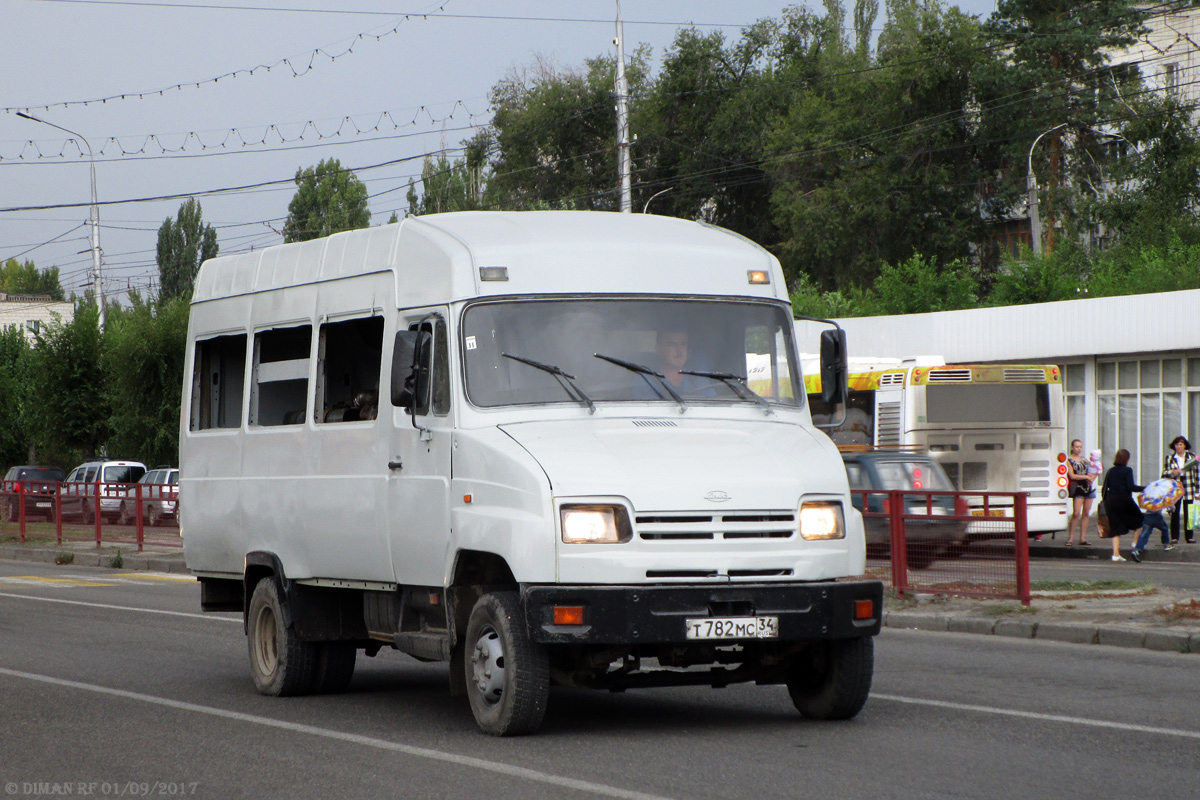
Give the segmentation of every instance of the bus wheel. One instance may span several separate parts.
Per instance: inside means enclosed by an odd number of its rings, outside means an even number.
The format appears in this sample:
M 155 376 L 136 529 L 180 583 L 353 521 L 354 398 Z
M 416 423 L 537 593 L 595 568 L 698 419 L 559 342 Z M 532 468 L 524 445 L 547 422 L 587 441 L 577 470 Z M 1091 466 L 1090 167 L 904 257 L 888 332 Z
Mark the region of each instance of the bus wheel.
M 497 592 L 481 597 L 472 610 L 466 630 L 463 666 L 468 697 L 473 714 L 480 729 L 496 737 L 533 733 L 543 721 L 548 699 L 549 679 L 548 657 L 543 647 L 530 640 L 523 625 L 517 594 L 513 592 Z
M 311 689 L 315 672 L 316 646 L 297 637 L 294 630 L 286 625 L 279 588 L 274 579 L 268 577 L 261 580 L 255 586 L 249 608 L 248 643 L 252 678 L 259 692 L 271 696 L 284 696 L 304 694 Z
M 816 642 L 792 659 L 788 667 L 786 682 L 791 699 L 799 712 L 807 718 L 823 720 L 843 720 L 852 718 L 861 710 L 870 692 L 873 673 L 873 637 Z

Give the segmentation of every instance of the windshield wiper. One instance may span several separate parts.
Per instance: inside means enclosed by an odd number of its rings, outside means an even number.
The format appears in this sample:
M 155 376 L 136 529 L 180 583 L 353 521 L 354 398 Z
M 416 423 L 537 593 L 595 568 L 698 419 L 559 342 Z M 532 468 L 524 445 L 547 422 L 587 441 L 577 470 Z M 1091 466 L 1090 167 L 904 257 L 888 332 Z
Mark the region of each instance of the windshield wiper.
M 763 407 L 765 414 L 769 415 L 774 412 L 767 401 L 745 385 L 746 377 L 724 372 L 715 372 L 684 370 L 680 370 L 681 374 L 691 375 L 721 381 L 742 399 L 756 402 Z
M 543 363 L 527 358 L 502 352 L 501 355 L 549 373 L 553 375 L 558 382 L 572 399 L 586 404 L 589 409 L 590 413 L 594 414 L 596 409 L 594 403 L 578 386 L 574 381 L 575 376 L 567 373 L 557 366 Z
M 648 367 L 603 354 L 595 353 L 594 357 L 598 358 L 617 365 L 641 375 L 648 385 L 652 388 L 661 400 L 663 395 L 654 387 L 648 376 L 656 376 L 663 387 L 679 405 L 681 412 L 686 411 L 687 405 L 681 396 L 671 387 L 663 374 Z

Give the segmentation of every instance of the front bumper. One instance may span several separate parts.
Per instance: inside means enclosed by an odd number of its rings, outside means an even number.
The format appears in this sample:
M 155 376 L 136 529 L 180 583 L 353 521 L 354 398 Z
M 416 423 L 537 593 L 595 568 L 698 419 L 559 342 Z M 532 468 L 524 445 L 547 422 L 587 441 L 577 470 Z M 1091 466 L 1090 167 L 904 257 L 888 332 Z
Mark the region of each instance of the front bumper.
M 615 586 L 562 586 L 528 585 L 522 587 L 522 600 L 527 630 L 534 641 L 546 644 L 686 644 L 686 620 L 713 617 L 778 617 L 779 637 L 769 640 L 780 643 L 864 637 L 878 634 L 881 626 L 883 586 L 878 580 L 792 584 L 758 584 Z M 584 625 L 554 625 L 554 606 L 582 606 Z M 856 601 L 871 600 L 873 612 L 869 619 L 855 619 Z

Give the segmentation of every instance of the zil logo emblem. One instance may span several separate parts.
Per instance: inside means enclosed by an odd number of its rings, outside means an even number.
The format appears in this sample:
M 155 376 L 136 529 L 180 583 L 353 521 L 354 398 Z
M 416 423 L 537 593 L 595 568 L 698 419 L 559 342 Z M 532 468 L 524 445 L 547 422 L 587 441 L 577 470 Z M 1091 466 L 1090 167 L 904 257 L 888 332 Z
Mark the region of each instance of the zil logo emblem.
M 726 492 L 717 490 L 719 491 L 711 491 L 704 495 L 704 499 L 713 502 L 720 503 L 729 501 L 731 498 Z

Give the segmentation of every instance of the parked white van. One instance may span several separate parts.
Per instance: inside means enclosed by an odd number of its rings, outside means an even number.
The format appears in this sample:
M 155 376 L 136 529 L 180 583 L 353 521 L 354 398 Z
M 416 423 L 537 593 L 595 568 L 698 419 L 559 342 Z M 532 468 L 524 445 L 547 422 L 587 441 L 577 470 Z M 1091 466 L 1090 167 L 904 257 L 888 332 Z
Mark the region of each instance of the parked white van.
M 846 472 L 831 440 L 813 427 L 806 402 L 786 288 L 778 262 L 761 247 L 723 229 L 673 218 L 594 212 L 469 212 L 408 218 L 401 223 L 209 260 L 198 274 L 191 312 L 181 437 L 181 530 L 188 567 L 201 579 L 203 609 L 244 611 L 252 676 L 260 692 L 277 696 L 341 690 L 351 681 L 357 650 L 373 656 L 385 644 L 424 660 L 449 661 L 451 693 L 466 694 L 479 727 L 496 736 L 532 732 L 542 722 L 551 683 L 606 689 L 751 681 L 786 685 L 800 713 L 825 720 L 855 716 L 869 693 L 883 594 L 879 581 L 849 580 L 865 570 L 863 525 L 849 498 Z M 829 336 L 827 368 L 844 370 L 844 340 Z M 756 367 L 754 391 L 745 384 L 749 365 Z

